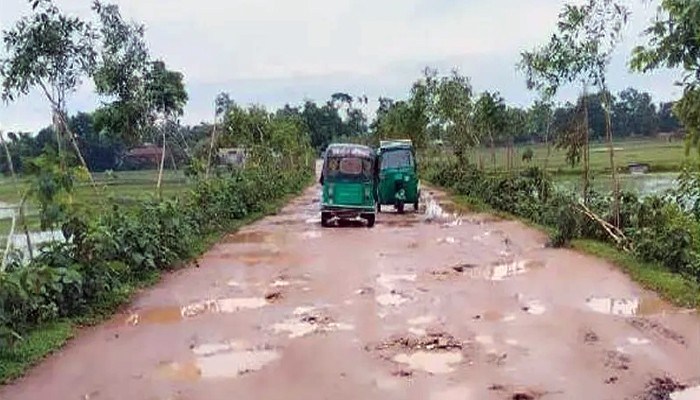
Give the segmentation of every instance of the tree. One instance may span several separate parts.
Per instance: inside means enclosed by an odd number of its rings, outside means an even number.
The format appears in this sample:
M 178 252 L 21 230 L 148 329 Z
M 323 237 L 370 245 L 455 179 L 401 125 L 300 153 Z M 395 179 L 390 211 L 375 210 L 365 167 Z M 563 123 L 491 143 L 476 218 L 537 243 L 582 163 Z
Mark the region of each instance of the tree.
M 478 133 L 473 127 L 471 115 L 473 107 L 472 100 L 473 90 L 469 78 L 460 74 L 454 69 L 450 75 L 442 77 L 436 88 L 435 112 L 438 126 L 445 132 L 445 137 L 450 144 L 456 156 L 463 162 L 467 161 L 467 150 L 481 142 Z
M 606 75 L 611 55 L 619 40 L 629 14 L 627 8 L 611 0 L 587 0 L 583 5 L 565 5 L 559 16 L 557 33 L 552 36 L 548 45 L 533 52 L 526 52 L 522 54 L 521 68 L 526 71 L 528 87 L 542 91 L 548 95 L 555 94 L 561 84 L 579 81 L 583 85 L 584 110 L 583 114 L 585 139 L 583 155 L 584 163 L 584 201 L 587 201 L 589 180 L 588 175 L 589 167 L 588 144 L 588 104 L 587 86 L 592 85 L 598 86 L 605 114 L 605 128 L 612 174 L 614 199 L 613 216 L 615 225 L 619 227 L 619 185 L 615 163 L 611 118 L 612 103 L 607 86 Z M 579 141 L 572 141 L 570 145 L 575 146 Z
M 658 119 L 656 107 L 650 94 L 640 92 L 633 88 L 627 88 L 619 93 L 618 98 L 613 105 L 613 115 L 615 123 L 615 133 L 619 136 L 626 136 L 635 135 L 650 136 L 658 131 Z
M 110 4 L 106 5 L 96 0 L 92 6 L 99 18 L 102 46 L 98 63 L 93 77 L 97 94 L 112 100 L 102 105 L 97 113 L 96 126 L 97 131 L 106 130 L 110 135 L 117 136 L 132 145 L 140 142 L 142 134 L 150 127 L 149 110 L 145 90 L 145 81 L 149 63 L 149 55 L 144 38 L 144 25 L 124 22 L 117 5 Z
M 645 33 L 649 40 L 646 46 L 635 47 L 630 64 L 633 70 L 647 72 L 663 67 L 672 68 L 681 67 L 684 71 L 684 76 L 682 84 L 684 88 L 684 95 L 675 105 L 674 112 L 687 130 L 687 151 L 694 146 L 700 150 L 700 90 L 700 25 L 700 2 L 685 0 L 662 0 L 657 12 L 657 17 L 651 26 L 646 29 Z
M 496 158 L 495 141 L 496 135 L 502 132 L 506 127 L 506 106 L 504 100 L 498 92 L 491 93 L 489 92 L 483 92 L 476 102 L 474 109 L 474 122 L 476 129 L 480 132 L 480 136 L 488 138 L 490 144 L 492 163 L 495 168 L 496 165 Z
M 183 75 L 178 72 L 168 70 L 163 61 L 155 61 L 150 64 L 145 76 L 145 99 L 148 106 L 150 119 L 160 126 L 162 134 L 162 148 L 160 165 L 157 184 L 157 192 L 161 195 L 161 186 L 166 150 L 166 128 L 176 118 L 182 115 L 184 106 L 188 100 L 188 96 L 183 83 Z
M 59 162 L 63 163 L 60 149 L 63 137 L 67 136 L 83 166 L 87 169 L 87 165 L 67 122 L 67 97 L 76 90 L 85 76 L 89 76 L 94 71 L 96 55 L 94 48 L 96 34 L 90 24 L 76 17 L 65 16 L 50 0 L 29 0 L 33 10 L 32 15 L 20 19 L 14 27 L 4 32 L 3 40 L 7 53 L 6 58 L 0 60 L 0 76 L 4 79 L 3 84 L 2 99 L 11 101 L 26 94 L 35 87 L 39 87 L 51 105 L 53 121 L 59 147 Z

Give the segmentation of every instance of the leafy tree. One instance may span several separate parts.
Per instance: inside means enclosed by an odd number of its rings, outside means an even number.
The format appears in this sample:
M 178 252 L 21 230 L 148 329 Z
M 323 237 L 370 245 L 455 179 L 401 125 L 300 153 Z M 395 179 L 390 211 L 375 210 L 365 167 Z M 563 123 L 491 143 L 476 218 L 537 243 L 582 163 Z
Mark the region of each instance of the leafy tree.
M 660 104 L 659 104 L 657 117 L 658 123 L 658 130 L 661 132 L 674 132 L 678 131 L 682 127 L 679 121 L 676 117 L 673 112 L 674 102 L 665 102 Z
M 506 111 L 506 106 L 504 100 L 498 92 L 491 93 L 489 92 L 483 92 L 476 102 L 474 109 L 474 120 L 475 128 L 480 132 L 480 136 L 488 139 L 490 144 L 492 162 L 495 167 L 496 163 L 495 142 L 496 137 L 499 133 L 503 132 L 506 127 L 507 122 Z
M 656 21 L 644 31 L 649 40 L 646 46 L 639 46 L 633 50 L 631 66 L 635 71 L 648 72 L 663 67 L 673 68 L 680 67 L 685 71 L 683 82 L 684 96 L 676 104 L 673 110 L 687 130 L 687 151 L 693 146 L 699 147 L 700 138 L 700 33 L 700 2 L 685 0 L 662 0 L 658 9 Z
M 70 141 L 83 166 L 87 167 L 74 136 L 67 123 L 67 97 L 76 90 L 84 78 L 94 72 L 96 55 L 94 48 L 96 34 L 90 24 L 78 18 L 65 15 L 49 0 L 29 0 L 33 10 L 32 15 L 20 19 L 13 28 L 4 31 L 3 41 L 8 55 L 0 61 L 0 75 L 3 79 L 2 98 L 11 101 L 28 93 L 32 88 L 39 87 L 51 105 L 53 121 L 60 153 L 61 145 L 64 135 Z
M 99 17 L 102 48 L 94 75 L 96 93 L 111 100 L 99 109 L 96 116 L 97 131 L 105 130 L 112 135 L 119 136 L 128 143 L 132 145 L 140 142 L 141 136 L 151 123 L 145 89 L 145 81 L 149 63 L 149 56 L 144 37 L 144 25 L 124 21 L 116 4 L 104 4 L 96 0 L 92 7 Z
M 640 135 L 645 136 L 650 136 L 658 131 L 658 119 L 656 107 L 650 94 L 640 92 L 633 88 L 628 88 L 619 93 L 618 98 L 613 105 L 613 115 L 615 123 L 615 133 L 620 136 Z
M 473 90 L 469 78 L 460 74 L 454 69 L 450 75 L 442 77 L 436 88 L 435 112 L 440 130 L 444 130 L 445 136 L 457 157 L 464 162 L 469 148 L 479 144 L 480 138 L 476 129 L 474 129 L 471 116 L 473 107 L 472 100 Z

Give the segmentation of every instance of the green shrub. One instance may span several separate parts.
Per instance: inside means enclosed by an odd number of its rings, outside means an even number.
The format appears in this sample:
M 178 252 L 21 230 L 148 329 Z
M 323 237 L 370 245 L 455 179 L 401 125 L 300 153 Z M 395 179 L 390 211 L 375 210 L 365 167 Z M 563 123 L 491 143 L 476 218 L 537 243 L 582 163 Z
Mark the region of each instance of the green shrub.
M 46 246 L 28 265 L 18 256 L 11 257 L 5 272 L 0 272 L 0 346 L 9 344 L 34 327 L 63 318 L 78 317 L 89 314 L 126 290 L 132 283 L 145 281 L 159 272 L 173 268 L 180 262 L 191 258 L 205 236 L 228 229 L 237 221 L 264 210 L 270 203 L 302 188 L 309 182 L 311 171 L 302 167 L 295 170 L 284 169 L 274 163 L 266 167 L 252 167 L 234 171 L 230 175 L 196 183 L 193 189 L 181 198 L 166 200 L 148 200 L 127 208 L 114 203 L 111 209 L 98 215 L 87 215 L 76 211 L 60 219 L 61 228 L 67 241 Z

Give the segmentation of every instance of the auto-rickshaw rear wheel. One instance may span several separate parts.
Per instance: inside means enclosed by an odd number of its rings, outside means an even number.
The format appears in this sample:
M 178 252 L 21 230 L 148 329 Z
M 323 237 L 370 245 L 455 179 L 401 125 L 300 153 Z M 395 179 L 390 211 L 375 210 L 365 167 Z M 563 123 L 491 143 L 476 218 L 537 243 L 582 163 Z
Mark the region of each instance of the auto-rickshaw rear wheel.
M 373 214 L 369 214 L 364 217 L 367 223 L 367 227 L 369 228 L 373 228 L 375 224 L 376 218 L 377 217 Z
M 330 221 L 332 217 L 330 214 L 331 213 L 322 212 L 321 215 L 321 223 L 322 227 L 329 227 L 329 221 Z

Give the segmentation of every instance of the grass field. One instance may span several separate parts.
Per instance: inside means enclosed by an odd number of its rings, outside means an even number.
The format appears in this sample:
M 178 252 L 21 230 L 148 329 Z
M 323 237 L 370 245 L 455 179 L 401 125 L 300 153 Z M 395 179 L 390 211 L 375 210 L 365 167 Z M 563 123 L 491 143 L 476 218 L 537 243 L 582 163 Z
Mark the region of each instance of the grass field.
M 82 183 L 74 190 L 74 201 L 76 205 L 90 209 L 98 209 L 106 204 L 105 199 L 111 199 L 116 202 L 126 204 L 136 199 L 142 199 L 155 196 L 156 192 L 157 171 L 151 170 L 147 171 L 132 171 L 116 172 L 112 178 L 103 173 L 94 173 L 94 178 L 97 184 L 97 191 L 88 183 Z M 13 210 L 22 197 L 17 189 L 24 190 L 28 185 L 28 181 L 21 178 L 16 186 L 9 177 L 0 179 L 0 237 L 4 238 L 10 231 Z M 162 188 L 164 197 L 170 197 L 182 192 L 189 188 L 191 184 L 180 171 L 171 171 L 165 170 L 163 178 Z M 27 216 L 28 224 L 31 231 L 38 231 L 40 227 L 35 205 L 29 203 Z M 16 232 L 20 229 L 17 225 Z
M 679 171 L 684 161 L 700 164 L 700 157 L 697 151 L 693 150 L 686 156 L 684 143 L 679 141 L 669 143 L 661 140 L 624 140 L 615 143 L 615 159 L 618 166 L 625 167 L 630 163 L 646 163 L 650 165 L 652 172 L 660 172 Z M 543 143 L 531 146 L 516 146 L 514 160 L 516 169 L 529 165 L 543 166 L 547 153 L 547 148 Z M 548 167 L 550 171 L 559 174 L 575 174 L 582 171 L 581 164 L 572 168 L 566 161 L 566 152 L 552 147 Z M 595 172 L 609 171 L 609 157 L 606 143 L 592 143 L 590 149 L 590 160 L 591 170 Z M 480 148 L 476 155 L 477 160 L 481 159 L 485 168 L 493 169 L 491 150 L 487 148 Z M 496 169 L 505 169 L 507 165 L 507 152 L 505 148 L 497 148 L 496 153 Z M 522 161 L 522 156 L 527 148 L 532 148 L 534 155 L 533 160 L 529 163 Z

